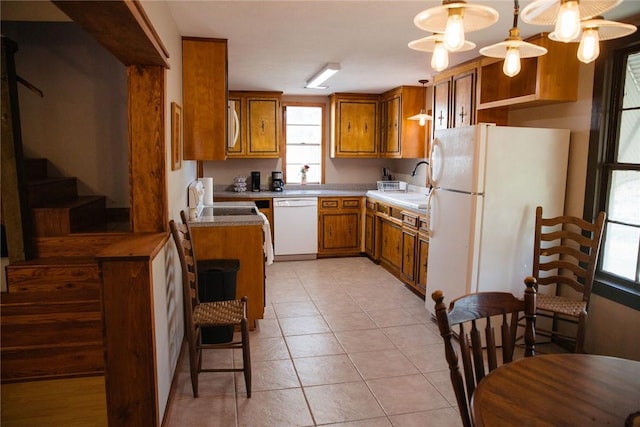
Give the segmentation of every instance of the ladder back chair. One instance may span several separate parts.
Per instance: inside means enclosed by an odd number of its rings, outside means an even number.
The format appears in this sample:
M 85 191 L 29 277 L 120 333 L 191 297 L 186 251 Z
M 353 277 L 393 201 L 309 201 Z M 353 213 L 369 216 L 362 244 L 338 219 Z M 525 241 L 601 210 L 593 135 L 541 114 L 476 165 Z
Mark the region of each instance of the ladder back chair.
M 180 211 L 183 224 L 176 223 L 173 219 L 169 223 L 172 235 L 177 248 L 182 269 L 182 281 L 184 309 L 185 331 L 188 347 L 190 373 L 194 397 L 198 397 L 198 376 L 200 372 L 243 372 L 246 387 L 247 397 L 251 398 L 251 370 L 249 337 L 247 315 L 247 297 L 233 300 L 208 302 L 200 302 L 198 295 L 198 270 L 192 242 L 190 229 L 184 211 Z M 243 356 L 243 366 L 239 368 L 202 368 L 202 351 L 212 349 L 233 349 L 241 347 Z M 202 344 L 201 328 L 212 326 L 240 326 L 240 340 L 233 339 L 230 343 Z
M 589 302 L 599 253 L 606 214 L 601 211 L 593 223 L 577 217 L 565 216 L 550 218 L 543 218 L 543 209 L 539 205 L 536 210 L 536 216 L 532 275 L 537 279 L 537 286 L 557 285 L 554 294 L 539 293 L 537 299 L 538 316 L 552 318 L 552 328 L 541 328 L 539 324 L 537 330 L 539 335 L 551 338 L 557 337 L 574 344 L 574 351 L 581 354 L 584 350 L 584 341 Z M 560 328 L 561 322 L 577 324 L 577 330 L 574 335 L 570 330 Z M 576 291 L 577 296 L 561 296 L 565 284 Z
M 439 290 L 433 292 L 432 297 L 434 301 L 437 321 L 440 333 L 444 340 L 445 354 L 449 367 L 451 380 L 463 425 L 469 427 L 473 425 L 471 418 L 469 405 L 477 384 L 490 372 L 499 367 L 498 354 L 498 345 L 492 323 L 499 323 L 502 352 L 501 364 L 510 363 L 513 358 L 519 318 L 524 312 L 526 323 L 524 336 L 525 342 L 525 357 L 535 356 L 535 330 L 536 302 L 535 279 L 529 276 L 525 281 L 527 288 L 523 299 L 519 299 L 510 293 L 502 292 L 482 292 L 463 296 L 451 301 L 448 311 L 444 303 L 444 294 Z M 454 347 L 454 338 L 458 340 L 459 357 Z M 458 357 L 462 359 L 463 371 L 461 372 Z

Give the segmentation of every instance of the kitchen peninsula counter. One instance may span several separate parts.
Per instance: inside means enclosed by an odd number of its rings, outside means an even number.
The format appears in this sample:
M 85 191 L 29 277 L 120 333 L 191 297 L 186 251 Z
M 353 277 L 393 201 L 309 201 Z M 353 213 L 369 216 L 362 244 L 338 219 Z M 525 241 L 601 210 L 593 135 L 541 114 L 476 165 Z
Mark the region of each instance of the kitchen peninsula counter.
M 255 329 L 257 319 L 263 319 L 265 299 L 265 261 L 264 242 L 265 236 L 263 227 L 265 218 L 261 215 L 224 215 L 210 216 L 204 215 L 196 219 L 189 221 L 195 253 L 198 259 L 239 259 L 240 265 L 236 279 L 236 297 L 240 298 L 244 296 L 248 296 L 248 308 L 247 316 L 250 329 Z M 237 207 L 241 206 L 256 207 L 254 202 L 214 202 L 215 207 Z

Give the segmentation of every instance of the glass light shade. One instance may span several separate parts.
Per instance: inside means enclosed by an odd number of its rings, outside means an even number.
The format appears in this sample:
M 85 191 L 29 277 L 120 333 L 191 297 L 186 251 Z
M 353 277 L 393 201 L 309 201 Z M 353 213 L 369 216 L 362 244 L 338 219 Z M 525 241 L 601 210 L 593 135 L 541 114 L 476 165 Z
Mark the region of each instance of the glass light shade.
M 558 15 L 554 31 L 558 40 L 564 42 L 569 42 L 575 39 L 579 36 L 581 30 L 580 23 L 580 12 L 577 1 L 570 0 L 562 3 Z
M 529 24 L 540 25 L 555 25 L 561 8 L 564 0 L 533 0 L 520 11 L 519 16 L 523 21 Z M 602 14 L 622 3 L 622 0 L 580 0 L 577 4 L 579 11 L 579 16 L 582 20 L 591 18 Z
M 521 70 L 521 65 L 519 48 L 517 46 L 507 47 L 506 55 L 504 60 L 503 69 L 504 74 L 510 77 L 517 75 Z
M 456 51 L 463 47 L 465 40 L 464 22 L 461 9 L 450 9 L 448 18 L 444 34 L 444 44 L 447 49 L 451 51 Z
M 427 121 L 433 120 L 432 119 L 432 117 L 426 113 L 425 109 L 421 109 L 420 113 L 416 115 L 407 118 L 410 120 L 415 120 L 419 121 L 419 125 L 421 126 L 425 126 Z
M 464 31 L 469 32 L 484 29 L 498 21 L 499 15 L 495 9 L 486 6 L 459 1 L 444 0 L 441 5 L 427 9 L 417 14 L 414 19 L 414 24 L 419 28 L 425 31 L 436 33 L 444 33 L 448 21 L 450 16 L 450 10 L 456 9 L 462 13 L 464 17 Z
M 584 30 L 579 46 L 577 54 L 578 59 L 582 62 L 587 64 L 593 61 L 598 57 L 600 52 L 599 45 L 599 37 L 597 28 L 589 28 Z
M 443 42 L 436 42 L 435 45 L 431 61 L 431 65 L 434 70 L 439 72 L 447 68 L 449 63 L 448 52 Z

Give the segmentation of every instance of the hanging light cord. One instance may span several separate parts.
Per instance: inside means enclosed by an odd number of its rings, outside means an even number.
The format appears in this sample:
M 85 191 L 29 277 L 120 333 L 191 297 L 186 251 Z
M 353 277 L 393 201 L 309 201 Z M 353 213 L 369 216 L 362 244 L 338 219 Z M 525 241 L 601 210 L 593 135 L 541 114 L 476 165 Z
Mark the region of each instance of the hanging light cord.
M 518 23 L 519 9 L 519 2 L 518 0 L 514 0 L 514 11 L 513 24 L 513 28 L 517 28 Z

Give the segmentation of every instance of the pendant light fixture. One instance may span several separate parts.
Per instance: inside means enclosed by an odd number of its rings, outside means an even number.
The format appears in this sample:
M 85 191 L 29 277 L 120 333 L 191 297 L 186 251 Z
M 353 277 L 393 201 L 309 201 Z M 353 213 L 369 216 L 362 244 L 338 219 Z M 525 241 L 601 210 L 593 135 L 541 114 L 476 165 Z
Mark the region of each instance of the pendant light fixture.
M 425 107 L 426 105 L 426 97 L 425 84 L 428 83 L 428 80 L 422 79 L 418 82 L 422 84 L 423 92 L 423 98 L 422 107 L 419 113 L 415 115 L 407 118 L 410 120 L 418 120 L 420 126 L 425 126 L 426 122 L 432 120 L 432 117 L 426 113 Z
M 442 71 L 448 67 L 449 60 L 448 57 L 448 51 L 444 44 L 444 35 L 439 33 L 433 35 L 409 42 L 408 47 L 412 49 L 424 52 L 432 52 L 431 67 L 438 72 Z M 473 49 L 477 46 L 469 41 L 465 41 L 462 47 L 455 52 L 469 51 Z
M 581 20 L 589 19 L 602 14 L 607 11 L 620 4 L 623 0 L 535 0 L 522 9 L 522 18 L 524 22 L 537 25 L 555 25 L 554 35 L 556 41 L 569 42 L 575 41 L 579 36 L 581 31 Z
M 602 40 L 609 40 L 624 37 L 634 33 L 637 29 L 634 25 L 605 20 L 603 17 L 599 16 L 581 22 L 582 34 L 581 38 L 574 38 L 571 42 L 580 42 L 577 54 L 578 59 L 582 62 L 587 64 L 595 60 L 599 55 L 600 50 L 599 43 Z M 549 38 L 555 41 L 559 41 L 557 32 L 549 33 Z
M 443 0 L 442 5 L 427 9 L 415 16 L 414 23 L 418 28 L 435 33 L 444 33 L 443 42 L 448 51 L 458 51 L 464 48 L 465 44 L 465 32 L 470 32 L 486 28 L 498 21 L 499 14 L 496 10 L 487 6 L 470 4 L 463 0 Z
M 520 58 L 526 58 L 537 57 L 547 54 L 546 48 L 523 41 L 520 36 L 518 28 L 519 4 L 519 0 L 514 0 L 514 11 L 513 26 L 509 31 L 509 35 L 506 40 L 480 49 L 480 54 L 490 57 L 499 58 L 504 58 L 503 71 L 505 75 L 512 77 L 518 74 L 521 69 Z

